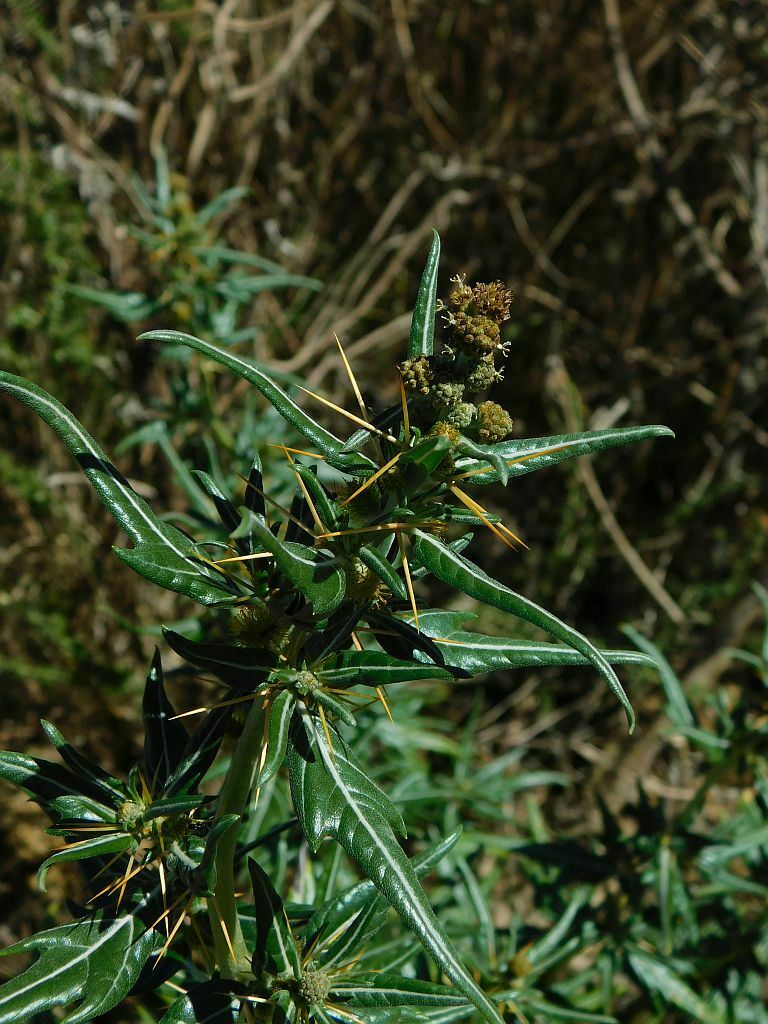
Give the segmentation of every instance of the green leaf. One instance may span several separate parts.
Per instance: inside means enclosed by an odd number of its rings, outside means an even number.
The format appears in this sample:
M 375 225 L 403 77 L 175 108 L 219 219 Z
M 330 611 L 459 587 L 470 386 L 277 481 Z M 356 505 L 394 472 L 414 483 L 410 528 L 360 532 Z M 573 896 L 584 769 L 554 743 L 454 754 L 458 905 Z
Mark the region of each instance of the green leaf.
M 265 683 L 277 660 L 274 654 L 266 650 L 235 647 L 231 644 L 217 643 L 200 643 L 189 639 L 167 627 L 163 627 L 163 635 L 172 650 L 182 658 L 194 665 L 212 673 L 229 685 L 243 689 L 256 690 Z
M 364 546 L 358 550 L 358 557 L 395 595 L 404 601 L 408 601 L 408 593 L 404 581 L 386 557 L 376 548 L 372 546 Z
M 338 998 L 348 1000 L 351 1005 L 364 1007 L 413 1006 L 427 1006 L 438 1007 L 466 1005 L 468 1001 L 465 996 L 453 988 L 443 985 L 392 974 L 371 971 L 339 976 L 335 979 L 330 998 L 334 1000 Z
M 437 284 L 440 254 L 440 238 L 438 232 L 433 229 L 433 239 L 421 280 L 411 324 L 408 349 L 408 357 L 431 356 L 433 351 L 436 309 Z
M 234 372 L 260 391 L 286 421 L 292 424 L 309 442 L 317 447 L 331 466 L 340 469 L 363 468 L 368 470 L 377 468 L 369 459 L 355 453 L 345 453 L 343 442 L 317 423 L 295 403 L 286 393 L 255 365 L 240 357 L 224 351 L 208 342 L 180 332 L 157 330 L 142 334 L 139 339 L 189 346 Z
M 272 973 L 301 978 L 301 965 L 298 948 L 292 936 L 282 901 L 273 886 L 269 878 L 255 860 L 249 858 L 248 865 L 252 883 L 255 908 L 255 944 L 252 962 L 253 973 L 258 974 L 267 968 Z
M 136 838 L 126 833 L 108 833 L 68 845 L 52 854 L 43 862 L 38 871 L 37 879 L 40 890 L 46 892 L 46 879 L 49 869 L 57 864 L 72 862 L 99 856 L 121 852 L 137 845 Z
M 145 320 L 160 308 L 160 304 L 141 293 L 131 292 L 119 292 L 92 288 L 85 286 L 65 283 L 62 287 L 64 291 L 108 310 L 115 317 L 127 323 Z
M 64 762 L 78 777 L 89 781 L 101 795 L 101 799 L 110 802 L 117 800 L 121 802 L 125 799 L 125 792 L 122 783 L 82 755 L 72 747 L 55 726 L 44 720 L 40 720 L 43 729 Z
M 508 477 L 513 478 L 581 456 L 654 437 L 675 437 L 674 432 L 665 426 L 659 425 L 640 426 L 592 431 L 527 439 L 511 439 L 488 447 L 495 455 L 503 457 L 508 462 Z M 499 473 L 491 467 L 483 471 L 483 460 L 463 459 L 457 463 L 457 475 L 476 470 L 470 478 L 473 486 L 490 484 L 499 481 Z
M 358 651 L 354 650 L 341 653 L 333 656 L 314 669 L 315 674 L 325 683 L 340 687 L 347 687 L 357 683 L 372 686 L 376 686 L 427 679 L 443 679 L 453 676 L 449 670 L 434 665 L 418 664 L 400 659 L 379 651 L 371 650 Z
M 456 952 L 429 904 L 412 865 L 397 841 L 393 829 L 404 835 L 402 818 L 393 804 L 352 759 L 339 737 L 332 750 L 310 714 L 303 712 L 304 737 L 296 730 L 289 751 L 291 788 L 295 809 L 310 846 L 315 852 L 325 837 L 333 837 L 358 864 L 391 904 L 445 973 L 491 1023 L 502 1024 L 498 1011 L 461 964 Z
M 322 616 L 331 614 L 343 600 L 346 588 L 346 579 L 343 571 L 337 564 L 332 554 L 321 549 L 310 548 L 298 543 L 278 540 L 263 521 L 249 513 L 252 532 L 263 548 L 273 554 L 275 563 L 280 571 L 311 603 L 316 614 Z
M 506 486 L 509 478 L 509 468 L 506 458 L 495 451 L 494 446 L 481 444 L 462 436 L 456 447 L 456 453 L 458 457 L 458 464 L 463 467 L 462 457 L 468 457 L 475 462 L 488 462 L 497 475 L 499 482 Z
M 75 458 L 117 523 L 135 544 L 133 549 L 115 549 L 117 555 L 136 572 L 162 587 L 186 595 L 203 604 L 218 604 L 232 596 L 234 588 L 223 575 L 218 579 L 213 578 L 203 564 L 193 556 L 191 541 L 179 530 L 160 520 L 111 463 L 104 452 L 69 411 L 48 393 L 22 378 L 0 371 L 0 391 L 5 391 L 32 408 L 58 435 Z
M 106 920 L 97 915 L 90 919 L 69 924 L 33 935 L 3 950 L 0 956 L 35 952 L 39 956 L 22 974 L 0 986 L 0 1024 L 27 1024 L 38 1013 L 79 1002 L 78 1008 L 65 1018 L 66 1024 L 90 1021 L 97 1016 L 106 1013 L 120 1002 L 133 986 L 159 938 L 155 932 L 145 930 L 144 924 L 132 915 Z
M 161 1019 L 159 1024 L 234 1024 L 239 1003 L 232 996 L 233 982 L 215 980 L 191 987 L 184 996 L 177 999 Z
M 353 958 L 361 945 L 354 942 L 355 937 L 365 940 L 368 933 L 364 919 L 378 928 L 379 910 L 385 915 L 388 904 L 370 880 L 363 880 L 341 891 L 313 913 L 305 927 L 305 935 L 313 944 L 322 931 L 326 939 L 319 939 L 316 944 L 322 951 L 320 958 L 321 964 L 344 957 L 345 961 Z M 459 827 L 439 842 L 413 858 L 411 862 L 418 878 L 422 878 L 432 870 L 458 842 L 463 830 Z M 330 947 L 326 947 L 325 942 L 338 933 L 342 934 Z M 349 936 L 353 930 L 355 935 Z
M 642 985 L 648 989 L 659 993 L 665 1001 L 689 1014 L 701 1024 L 724 1024 L 728 1017 L 725 1008 L 719 1000 L 715 1001 L 716 993 L 710 993 L 708 1000 L 701 998 L 671 967 L 640 949 L 636 949 L 628 954 L 628 962 Z
M 144 729 L 144 763 L 146 778 L 152 782 L 156 791 L 162 791 L 167 780 L 183 757 L 188 741 L 188 734 L 180 721 L 175 719 L 176 711 L 166 695 L 160 653 L 156 647 L 145 685 L 142 706 L 142 714 Z
M 658 647 L 636 630 L 626 625 L 622 630 L 627 637 L 641 650 L 646 654 L 658 670 L 668 703 L 667 712 L 671 721 L 677 726 L 685 728 L 696 727 L 696 722 L 694 716 L 689 706 L 680 682 L 671 666 Z
M 422 632 L 439 640 L 453 641 L 449 644 L 440 645 L 447 663 L 473 675 L 512 668 L 574 665 L 586 665 L 590 663 L 585 656 L 572 648 L 550 643 L 492 636 L 464 630 L 463 626 L 478 617 L 470 613 L 445 610 L 427 610 L 419 612 L 419 624 Z M 653 658 L 637 651 L 603 650 L 602 654 L 610 664 L 638 664 L 653 668 L 656 664 Z M 423 654 L 414 651 L 414 657 L 426 662 Z M 414 621 L 411 615 L 407 621 Z
M 401 467 L 408 465 L 418 466 L 423 469 L 426 474 L 433 474 L 451 448 L 451 443 L 446 435 L 437 435 L 426 438 L 409 449 L 400 457 L 399 463 Z
M 315 282 L 310 278 L 300 275 L 284 272 L 279 274 L 275 273 L 258 276 L 250 275 L 243 276 L 231 274 L 225 277 L 214 286 L 214 290 L 226 298 L 243 301 L 262 291 L 272 291 L 292 287 L 311 287 Z
M 63 766 L 43 759 L 31 758 L 19 753 L 10 751 L 0 751 L 0 778 L 30 792 L 37 802 L 45 807 L 58 798 L 66 796 L 77 799 L 86 794 L 93 795 L 97 801 L 103 798 L 103 793 L 86 780 L 80 778 Z
M 635 716 L 628 699 L 619 681 L 605 657 L 581 634 L 545 609 L 494 580 L 476 565 L 452 550 L 436 538 L 416 530 L 413 550 L 415 560 L 439 579 L 476 600 L 514 615 L 539 627 L 578 651 L 592 664 L 606 681 L 626 712 L 630 731 L 634 730 Z
M 268 713 L 267 750 L 265 759 L 256 779 L 256 787 L 264 786 L 275 775 L 282 765 L 287 747 L 290 723 L 293 715 L 295 704 L 295 698 L 289 689 L 284 689 L 277 697 L 271 705 Z

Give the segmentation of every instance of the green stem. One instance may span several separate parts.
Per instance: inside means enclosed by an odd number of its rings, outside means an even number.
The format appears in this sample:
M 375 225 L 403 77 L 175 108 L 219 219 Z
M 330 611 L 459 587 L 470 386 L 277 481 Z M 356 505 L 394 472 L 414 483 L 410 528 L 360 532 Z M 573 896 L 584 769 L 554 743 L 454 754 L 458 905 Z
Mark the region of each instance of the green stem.
M 250 960 L 240 926 L 235 895 L 234 859 L 239 829 L 233 828 L 224 835 L 218 846 L 216 857 L 216 878 L 215 895 L 209 901 L 209 915 L 216 959 L 223 977 L 233 979 L 250 972 Z M 226 777 L 218 798 L 216 820 L 226 814 L 242 814 L 246 806 L 252 789 L 263 736 L 263 718 L 262 701 L 258 696 L 252 703 L 243 731 L 237 742 Z

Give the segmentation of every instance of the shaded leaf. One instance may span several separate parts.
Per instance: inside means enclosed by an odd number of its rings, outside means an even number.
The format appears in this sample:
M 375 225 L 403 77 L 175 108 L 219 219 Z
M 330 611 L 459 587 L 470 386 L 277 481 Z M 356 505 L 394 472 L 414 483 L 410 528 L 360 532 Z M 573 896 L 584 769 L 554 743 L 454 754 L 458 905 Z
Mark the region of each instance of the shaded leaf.
M 156 647 L 145 685 L 142 704 L 142 713 L 144 729 L 144 762 L 146 777 L 152 791 L 162 791 L 167 780 L 183 757 L 188 741 L 188 734 L 180 721 L 174 719 L 176 712 L 165 692 L 162 665 L 159 651 Z
M 639 949 L 636 949 L 628 954 L 628 962 L 641 984 L 648 989 L 659 993 L 665 1001 L 689 1014 L 701 1024 L 724 1024 L 728 1017 L 724 1007 L 720 1002 L 710 998 L 706 1000 L 702 998 L 666 963 Z
M 252 883 L 255 909 L 255 941 L 252 963 L 253 974 L 257 974 L 266 969 L 279 975 L 286 975 L 297 978 L 301 976 L 301 966 L 298 948 L 292 937 L 282 901 L 273 886 L 269 878 L 255 860 L 249 858 L 248 865 Z
M 222 980 L 215 980 L 192 987 L 172 1005 L 161 1019 L 159 1024 L 234 1024 L 240 1004 L 232 996 L 233 983 Z
M 250 648 L 239 648 L 225 643 L 202 643 L 191 640 L 164 626 L 163 631 L 164 637 L 173 651 L 190 663 L 210 672 L 229 685 L 248 690 L 254 690 L 264 683 L 277 660 L 272 652 Z

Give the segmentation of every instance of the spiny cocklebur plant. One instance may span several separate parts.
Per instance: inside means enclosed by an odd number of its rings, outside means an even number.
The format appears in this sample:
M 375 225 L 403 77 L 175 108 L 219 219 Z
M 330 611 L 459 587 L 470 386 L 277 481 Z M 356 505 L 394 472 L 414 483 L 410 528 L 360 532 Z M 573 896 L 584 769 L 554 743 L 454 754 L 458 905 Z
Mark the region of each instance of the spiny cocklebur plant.
M 650 661 L 642 652 L 602 651 L 561 619 L 489 576 L 463 553 L 473 538 L 467 527 L 488 527 L 498 541 L 514 547 L 517 537 L 468 492 L 605 448 L 672 433 L 665 427 L 647 426 L 523 440 L 509 439 L 510 419 L 495 403 L 469 401 L 494 382 L 510 297 L 504 286 L 455 284 L 444 312 L 448 346 L 434 354 L 439 239 L 435 233 L 413 315 L 407 358 L 400 367 L 401 400 L 387 408 L 369 410 L 344 356 L 359 408 L 343 414 L 358 428 L 345 441 L 326 429 L 253 363 L 204 340 L 171 331 L 153 331 L 143 339 L 190 347 L 248 381 L 305 440 L 302 449 L 284 446 L 297 489 L 287 509 L 265 493 L 258 458 L 254 458 L 240 498 L 233 502 L 213 476 L 201 471 L 195 477 L 222 526 L 197 539 L 159 518 L 74 417 L 51 396 L 22 378 L 0 374 L 0 389 L 30 406 L 66 444 L 133 546 L 115 549 L 120 560 L 148 580 L 211 608 L 202 642 L 166 629 L 169 648 L 220 687 L 197 732 L 189 737 L 165 694 L 159 655 L 151 665 L 145 700 L 145 758 L 120 781 L 89 763 L 48 726 L 65 766 L 8 753 L 0 756 L 0 775 L 30 792 L 47 811 L 65 844 L 42 867 L 41 881 L 54 864 L 75 859 L 85 874 L 86 896 L 71 905 L 75 921 L 25 939 L 5 952 L 31 952 L 38 959 L 0 990 L 0 1024 L 68 1006 L 70 1022 L 92 1020 L 131 993 L 155 990 L 170 1005 L 163 1023 L 202 1021 L 376 1021 L 477 1018 L 496 1023 L 518 1012 L 504 991 L 484 990 L 462 960 L 418 880 L 453 846 L 455 835 L 408 856 L 404 815 L 376 782 L 377 764 L 362 764 L 355 754 L 357 729 L 373 699 L 389 714 L 387 689 L 423 679 L 456 680 L 521 666 L 592 665 L 622 704 L 632 728 L 633 712 L 612 664 Z M 556 643 L 478 634 L 465 628 L 470 614 L 424 607 L 416 593 L 429 578 L 545 631 Z M 387 908 L 392 908 L 437 966 L 437 976 L 419 978 L 401 967 L 412 954 L 412 943 L 388 944 Z M 275 821 L 264 805 L 288 774 L 293 810 Z M 340 850 L 364 877 L 356 881 Z

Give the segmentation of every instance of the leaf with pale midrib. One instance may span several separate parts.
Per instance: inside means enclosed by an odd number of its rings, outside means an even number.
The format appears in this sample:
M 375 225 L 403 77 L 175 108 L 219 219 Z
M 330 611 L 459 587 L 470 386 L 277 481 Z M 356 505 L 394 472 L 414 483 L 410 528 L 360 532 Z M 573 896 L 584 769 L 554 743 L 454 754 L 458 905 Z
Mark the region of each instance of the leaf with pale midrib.
M 424 894 L 412 865 L 397 840 L 394 831 L 405 834 L 402 819 L 396 807 L 355 762 L 337 734 L 333 749 L 309 712 L 302 713 L 303 729 L 294 729 L 288 757 L 294 806 L 311 848 L 316 851 L 324 837 L 334 838 L 358 864 L 396 910 L 406 925 L 413 930 L 427 951 L 450 979 L 492 1024 L 502 1024 L 502 1020 L 493 1004 L 465 969 Z
M 98 916 L 33 935 L 3 950 L 0 956 L 24 953 L 38 953 L 38 957 L 25 971 L 0 987 L 0 1024 L 25 1024 L 37 1014 L 57 1007 L 64 1007 L 79 1002 L 77 1009 L 65 1018 L 67 1024 L 87 1022 L 113 1008 L 127 995 L 160 938 L 154 931 L 145 931 L 145 925 L 132 915 L 104 921 Z

